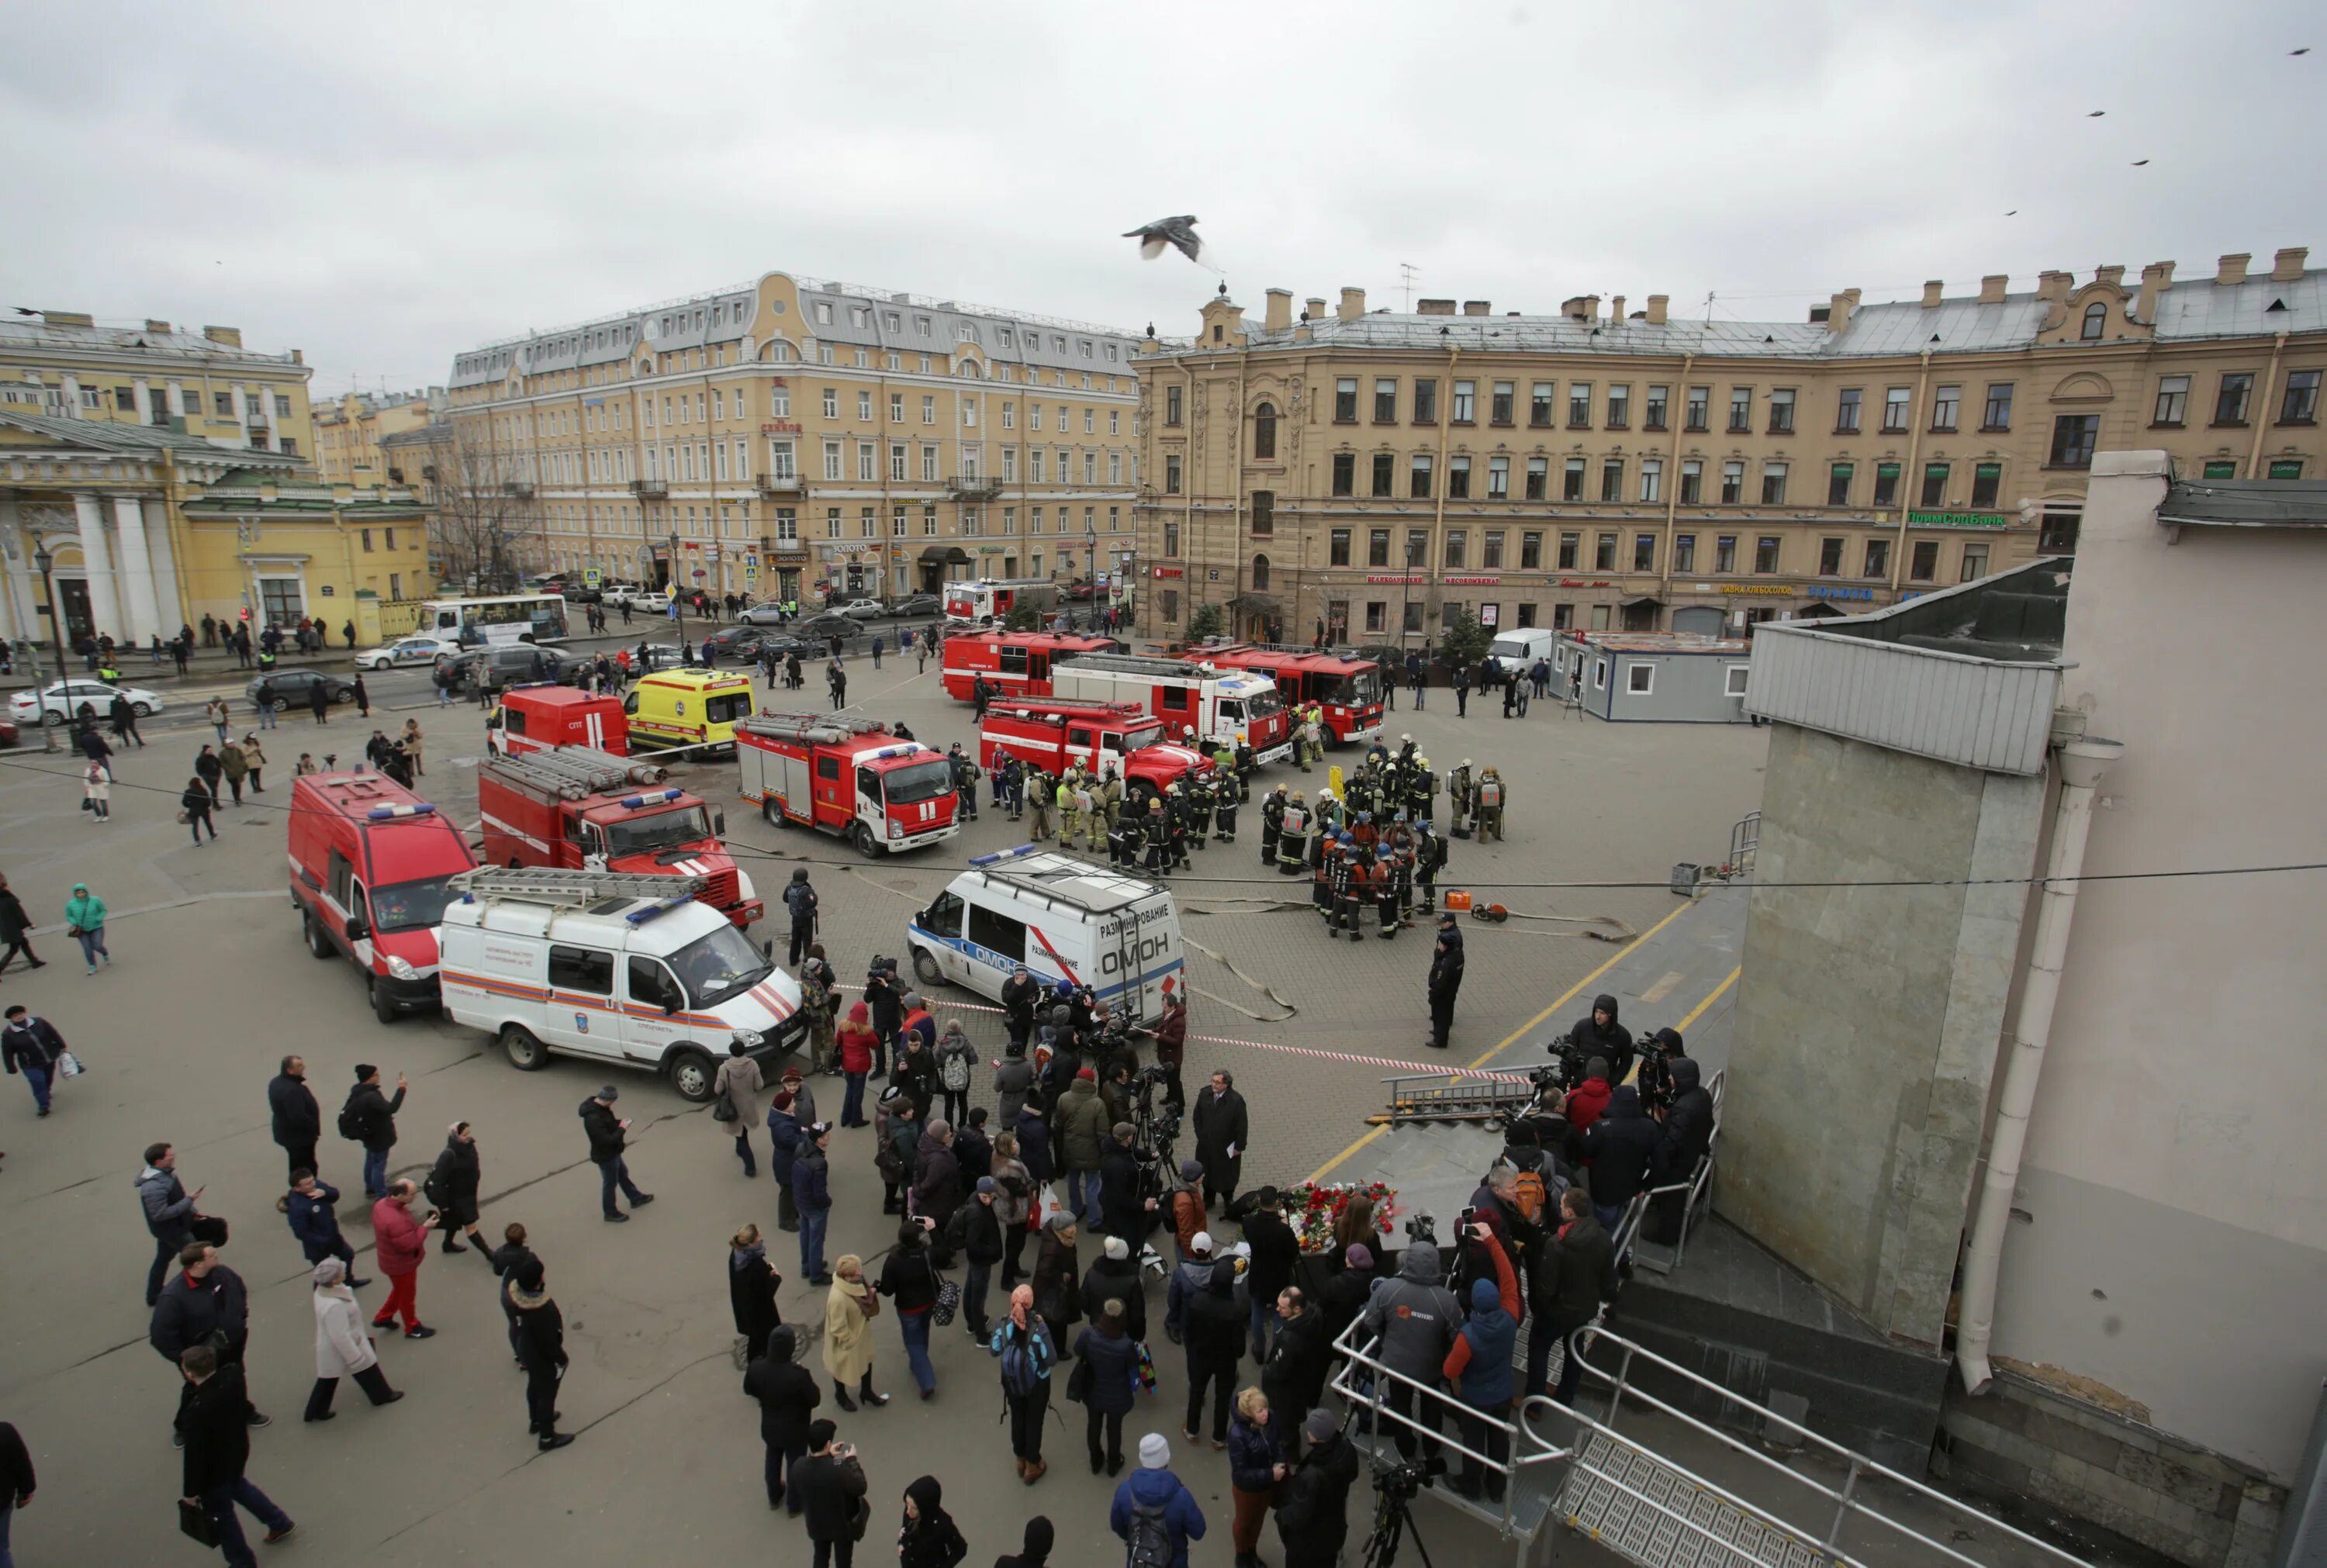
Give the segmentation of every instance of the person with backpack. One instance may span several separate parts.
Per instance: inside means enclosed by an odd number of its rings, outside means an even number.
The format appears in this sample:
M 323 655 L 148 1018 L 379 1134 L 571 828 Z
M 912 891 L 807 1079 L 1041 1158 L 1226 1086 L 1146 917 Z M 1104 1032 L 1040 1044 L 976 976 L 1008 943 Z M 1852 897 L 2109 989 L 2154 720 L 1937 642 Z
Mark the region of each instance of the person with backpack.
M 1504 815 L 1507 799 L 1507 789 L 1498 769 L 1491 764 L 1480 775 L 1475 797 L 1477 812 L 1476 831 L 1478 839 L 1482 843 L 1490 836 L 1499 841 L 1504 841 Z
M 1030 1232 L 1028 1227 L 1033 1199 L 1034 1183 L 1026 1164 L 1018 1157 L 1018 1139 L 1014 1134 L 1005 1132 L 995 1139 L 990 1175 L 998 1189 L 994 1208 L 1003 1233 L 1003 1288 L 1011 1289 L 1024 1274 L 1023 1249 Z
M 914 1104 L 900 1086 L 892 1084 L 884 1088 L 876 1102 L 874 1122 L 875 1134 L 874 1162 L 884 1187 L 883 1214 L 902 1216 L 905 1213 L 904 1194 L 911 1184 L 914 1157 L 921 1132 L 917 1123 Z
M 1110 1528 L 1126 1543 L 1126 1568 L 1187 1568 L 1189 1542 L 1203 1539 L 1207 1522 L 1192 1491 L 1170 1470 L 1171 1452 L 1165 1437 L 1151 1432 L 1139 1443 L 1140 1469 L 1118 1484 L 1110 1510 Z
M 906 1487 L 898 1542 L 899 1568 L 952 1568 L 967 1556 L 968 1548 L 958 1527 L 941 1506 L 942 1488 L 938 1479 L 925 1474 Z
M 365 1196 L 376 1202 L 388 1193 L 388 1157 L 398 1139 L 393 1116 L 402 1105 L 407 1092 L 407 1078 L 400 1073 L 392 1099 L 381 1091 L 379 1069 L 371 1064 L 357 1064 L 354 1085 L 337 1119 L 340 1135 L 363 1145 L 362 1179 Z
M 449 1255 L 471 1250 L 454 1239 L 455 1230 L 464 1231 L 478 1255 L 490 1263 L 490 1248 L 479 1231 L 479 1195 L 481 1184 L 481 1164 L 471 1124 L 463 1121 L 454 1123 L 448 1134 L 446 1144 L 424 1184 L 424 1195 L 437 1210 L 443 1237 L 441 1250 Z
M 936 1062 L 939 1089 L 943 1097 L 943 1119 L 958 1127 L 969 1115 L 969 1089 L 977 1053 L 958 1017 L 948 1019 L 936 1048 Z
M 1033 1291 L 1023 1283 L 1013 1290 L 1006 1320 L 994 1329 L 988 1342 L 989 1353 L 999 1358 L 1001 1384 L 1008 1416 L 1012 1448 L 1021 1480 L 1031 1487 L 1048 1470 L 1041 1454 L 1043 1426 L 1049 1411 L 1051 1374 L 1056 1361 L 1056 1350 L 1042 1319 L 1033 1311 Z
M 1306 1456 L 1294 1467 L 1280 1495 L 1277 1514 L 1278 1533 L 1285 1549 L 1285 1568 L 1334 1568 L 1346 1538 L 1349 1494 L 1361 1470 L 1358 1451 L 1327 1408 L 1313 1410 L 1303 1428 L 1310 1445 Z
M 930 1331 L 940 1283 L 930 1244 L 933 1223 L 925 1218 L 908 1218 L 899 1227 L 896 1245 L 886 1257 L 876 1288 L 879 1293 L 892 1299 L 910 1370 L 924 1403 L 936 1392 L 936 1375 L 929 1353 Z

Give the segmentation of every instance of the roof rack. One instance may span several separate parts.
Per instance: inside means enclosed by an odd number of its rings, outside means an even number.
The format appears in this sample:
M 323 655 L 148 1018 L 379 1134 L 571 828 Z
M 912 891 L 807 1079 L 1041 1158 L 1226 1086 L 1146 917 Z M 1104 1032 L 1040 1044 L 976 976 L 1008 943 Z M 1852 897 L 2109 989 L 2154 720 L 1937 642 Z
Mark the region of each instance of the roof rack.
M 609 900 L 647 901 L 653 914 L 691 901 L 710 886 L 707 878 L 565 869 L 481 867 L 448 878 L 449 885 L 464 894 L 464 901 L 506 899 L 569 908 L 581 908 Z M 634 911 L 634 916 L 644 916 L 650 911 Z
M 785 740 L 836 744 L 856 736 L 888 733 L 885 723 L 866 717 L 827 713 L 768 713 L 752 714 L 736 721 L 734 727 L 737 732 Z
M 633 785 L 661 784 L 667 771 L 658 764 L 627 759 L 587 747 L 558 747 L 487 760 L 484 770 L 550 792 L 562 799 L 574 800 Z
M 1075 671 L 1097 670 L 1183 678 L 1203 673 L 1201 667 L 1185 659 L 1128 654 L 1093 653 L 1079 656 L 1071 665 Z

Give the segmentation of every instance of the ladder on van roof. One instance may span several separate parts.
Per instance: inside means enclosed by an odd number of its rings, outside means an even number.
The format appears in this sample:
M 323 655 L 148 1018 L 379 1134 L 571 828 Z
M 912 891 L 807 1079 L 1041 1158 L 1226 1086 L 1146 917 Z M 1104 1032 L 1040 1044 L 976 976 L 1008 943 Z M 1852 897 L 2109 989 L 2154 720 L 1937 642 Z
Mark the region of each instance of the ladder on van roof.
M 660 784 L 667 771 L 658 764 L 613 756 L 602 751 L 582 747 L 558 747 L 489 760 L 484 766 L 498 776 L 542 789 L 567 800 L 631 786 Z
M 695 898 L 709 887 L 709 880 L 702 877 L 569 869 L 480 867 L 448 878 L 449 886 L 473 898 L 505 899 L 568 908 L 584 907 L 609 900 L 640 900 L 660 904 L 677 904 Z

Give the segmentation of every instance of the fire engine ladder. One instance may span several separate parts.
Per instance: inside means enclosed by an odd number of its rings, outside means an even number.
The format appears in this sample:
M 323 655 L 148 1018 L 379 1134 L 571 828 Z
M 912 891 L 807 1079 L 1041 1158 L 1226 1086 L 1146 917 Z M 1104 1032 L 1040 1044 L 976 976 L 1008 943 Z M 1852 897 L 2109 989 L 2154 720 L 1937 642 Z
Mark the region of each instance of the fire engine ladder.
M 570 800 L 633 786 L 659 785 L 666 777 L 666 770 L 657 764 L 621 758 L 591 748 L 560 747 L 496 759 L 489 765 L 496 774 L 538 789 Z
M 838 744 L 857 736 L 887 732 L 883 721 L 835 714 L 797 713 L 761 713 L 738 719 L 734 726 L 738 732 L 804 743 Z
M 1397 1075 L 1380 1080 L 1389 1087 L 1388 1108 L 1367 1118 L 1370 1124 L 1394 1126 L 1415 1124 L 1497 1121 L 1523 1110 L 1534 1097 L 1534 1084 L 1522 1078 L 1439 1072 L 1422 1075 Z
M 675 906 L 699 896 L 710 884 L 702 877 L 566 869 L 482 867 L 451 876 L 448 885 L 472 898 L 509 899 L 566 908 L 582 908 L 610 900 L 647 901 L 661 906 Z

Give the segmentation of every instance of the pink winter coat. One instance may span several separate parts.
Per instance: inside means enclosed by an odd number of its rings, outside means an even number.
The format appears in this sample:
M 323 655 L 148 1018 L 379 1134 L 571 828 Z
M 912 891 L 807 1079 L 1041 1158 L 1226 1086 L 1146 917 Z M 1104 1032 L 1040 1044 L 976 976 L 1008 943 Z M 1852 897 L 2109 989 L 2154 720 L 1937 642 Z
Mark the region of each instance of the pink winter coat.
M 392 1276 L 416 1274 L 425 1258 L 425 1234 L 407 1206 L 385 1197 L 376 1201 L 373 1210 L 373 1222 L 378 1264 L 382 1272 Z

